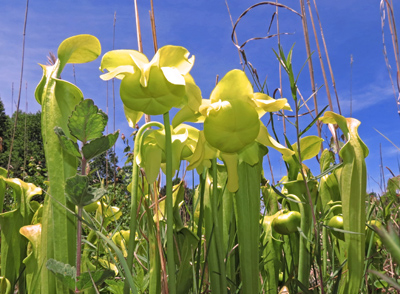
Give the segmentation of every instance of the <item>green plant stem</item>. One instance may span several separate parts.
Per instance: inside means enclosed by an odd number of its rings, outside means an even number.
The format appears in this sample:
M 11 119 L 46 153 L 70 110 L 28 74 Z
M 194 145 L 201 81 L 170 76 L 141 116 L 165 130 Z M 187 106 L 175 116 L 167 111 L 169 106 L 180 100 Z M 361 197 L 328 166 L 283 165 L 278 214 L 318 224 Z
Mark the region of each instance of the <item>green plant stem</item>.
M 77 248 L 76 267 L 76 277 L 79 278 L 81 273 L 81 257 L 82 237 L 82 223 L 80 219 L 82 218 L 82 207 L 78 207 L 78 212 L 77 231 Z M 78 291 L 78 287 L 74 290 L 77 292 Z
M 218 189 L 217 166 L 216 158 L 212 160 L 212 168 L 213 186 L 211 198 L 212 210 L 212 214 L 214 226 L 214 236 L 216 240 L 217 253 L 218 257 L 218 261 L 220 273 L 220 293 L 227 293 L 226 274 L 223 246 L 222 233 L 221 229 L 219 225 L 218 212 L 218 206 L 219 208 L 218 201 L 219 196 Z
M 197 251 L 196 275 L 196 277 L 199 288 L 200 290 L 202 286 L 200 282 L 200 275 L 201 257 L 202 241 L 201 243 L 202 236 L 202 232 L 204 213 L 204 195 L 205 191 L 206 175 L 206 170 L 204 169 L 202 174 L 200 176 L 200 191 L 199 195 L 200 199 L 200 210 L 198 223 L 197 236 L 199 240 Z M 193 215 L 194 217 L 194 212 Z
M 165 137 L 165 143 L 166 165 L 166 201 L 167 223 L 167 250 L 168 272 L 169 277 L 168 282 L 169 294 L 176 294 L 176 271 L 174 251 L 174 246 L 173 225 L 174 221 L 173 216 L 173 209 L 172 186 L 172 145 L 171 130 L 170 123 L 169 112 L 166 112 L 163 116 L 164 121 Z
M 319 228 L 314 211 L 314 207 L 310 191 L 305 174 L 302 167 L 301 149 L 300 142 L 299 116 L 299 105 L 297 97 L 297 86 L 295 82 L 291 87 L 296 107 L 295 110 L 296 124 L 295 122 L 296 128 L 297 140 L 298 154 L 300 166 L 300 172 L 302 176 L 306 189 L 308 202 L 309 202 L 312 219 L 312 225 L 315 241 L 316 246 L 319 246 L 320 238 L 319 240 L 320 235 Z M 301 275 L 299 273 L 299 280 L 302 284 L 307 283 L 308 288 L 309 272 L 310 262 L 304 264 L 308 267 L 304 271 L 302 265 L 299 260 L 299 272 L 301 271 L 305 274 Z M 323 283 L 321 263 L 318 257 L 317 261 L 319 272 L 320 293 L 324 294 L 324 287 Z M 302 245 L 309 241 L 305 241 L 300 238 L 300 259 L 304 259 L 303 255 L 307 254 L 308 257 L 309 252 L 302 252 Z M 318 124 L 319 137 L 321 137 L 320 132 L 320 128 Z M 307 232 L 303 228 L 303 224 L 302 227 L 302 232 Z M 309 251 L 305 246 L 303 250 Z M 302 214 L 303 219 L 306 216 Z M 302 219 L 302 224 L 304 223 Z
M 136 246 L 136 242 L 135 238 L 136 234 L 137 220 L 138 185 L 139 169 L 135 159 L 137 154 L 139 154 L 142 136 L 145 131 L 152 126 L 156 126 L 162 128 L 162 124 L 155 122 L 151 122 L 144 125 L 139 129 L 135 139 L 134 150 L 132 177 L 131 197 L 130 226 L 130 236 L 128 246 L 127 264 L 129 271 L 125 273 L 126 276 L 130 275 L 132 270 L 134 255 L 134 250 Z M 128 279 L 125 279 L 124 290 L 124 294 L 129 294 L 129 289 L 130 285 Z
M 77 242 L 76 263 L 76 275 L 77 279 L 79 278 L 81 274 L 81 270 L 82 244 L 82 220 L 81 222 L 82 216 L 82 212 L 83 208 L 82 206 L 78 206 L 78 210 L 77 231 Z M 82 157 L 81 168 L 81 175 L 85 176 L 86 174 L 87 163 L 85 157 Z M 76 285 L 75 292 L 78 294 L 79 290 Z M 82 143 L 85 144 L 86 142 Z

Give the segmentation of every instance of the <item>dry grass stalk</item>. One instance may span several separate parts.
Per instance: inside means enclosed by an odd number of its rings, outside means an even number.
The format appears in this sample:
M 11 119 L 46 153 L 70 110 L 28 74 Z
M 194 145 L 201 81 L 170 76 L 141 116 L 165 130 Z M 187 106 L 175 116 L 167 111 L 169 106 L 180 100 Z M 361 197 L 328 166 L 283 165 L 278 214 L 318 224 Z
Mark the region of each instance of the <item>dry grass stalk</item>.
M 138 51 L 142 53 L 143 53 L 143 47 L 141 33 L 140 22 L 138 9 L 137 0 L 134 0 L 135 15 L 136 31 L 137 35 Z M 147 114 L 145 114 L 145 123 L 147 123 L 151 121 L 151 116 Z
M 302 22 L 304 37 L 306 48 L 307 56 L 309 57 L 308 60 L 309 71 L 311 84 L 312 94 L 316 93 L 314 74 L 314 70 L 311 55 L 311 51 L 309 37 L 307 22 L 305 7 L 304 0 L 300 0 L 301 12 L 302 18 Z M 318 115 L 318 110 L 317 95 L 313 96 L 314 103 L 314 107 L 316 116 Z M 318 135 L 321 139 L 321 125 L 319 121 L 317 121 L 317 125 Z
M 140 24 L 138 8 L 137 4 L 137 0 L 134 0 L 135 14 L 135 18 L 136 28 L 137 36 L 138 50 L 139 52 L 143 52 L 142 40 L 141 33 Z
M 230 19 L 232 27 L 234 27 L 234 25 L 231 13 L 229 7 L 228 2 L 229 1 L 225 0 L 225 2 Z M 241 54 L 240 50 L 238 47 L 238 53 L 240 61 L 241 66 L 244 72 L 245 69 L 245 67 Z M 234 33 L 234 37 L 237 44 L 238 42 L 236 31 Z
M 150 16 L 152 31 L 153 42 L 154 48 L 154 50 L 156 53 L 158 49 L 158 45 L 156 31 L 155 18 L 154 11 L 153 0 L 150 0 L 151 6 Z
M 328 82 L 323 61 L 320 47 L 318 37 L 315 26 L 311 8 L 310 2 L 311 1 L 307 0 L 307 3 L 309 11 L 310 19 L 312 26 L 315 40 L 317 48 L 322 73 L 324 81 L 326 91 L 330 110 L 334 111 L 331 97 L 329 89 Z
M 113 133 L 115 133 L 115 128 L 116 130 L 115 123 L 116 121 L 115 116 L 116 118 L 115 111 L 116 107 L 115 106 L 115 79 L 112 79 L 112 86 L 113 106 Z M 114 190 L 115 192 L 116 184 L 116 155 L 115 157 L 116 151 L 116 147 L 114 144 L 113 148 L 114 154 L 113 162 L 114 166 L 113 174 Z M 116 11 L 114 12 L 113 27 L 113 44 L 112 48 L 114 51 L 115 45 L 115 37 L 116 17 Z
M 316 14 L 320 29 L 321 39 L 323 43 L 325 53 L 328 66 L 332 82 L 332 86 L 334 90 L 337 102 L 337 103 L 339 114 L 342 114 L 340 104 L 338 95 L 336 87 L 336 84 L 333 72 L 331 65 L 329 56 L 326 43 L 325 40 L 321 22 L 318 11 L 317 7 L 316 2 L 317 1 L 313 0 L 315 10 Z
M 394 15 L 393 8 L 393 3 L 386 0 L 381 0 L 380 4 L 381 18 L 382 37 L 383 43 L 383 51 L 386 64 L 389 73 L 389 77 L 391 82 L 392 88 L 396 102 L 398 113 L 400 116 L 400 63 L 399 50 L 397 32 Z M 385 42 L 384 31 L 384 27 L 386 16 L 387 11 L 389 27 L 392 39 L 392 43 L 394 52 L 396 67 L 396 73 L 397 91 L 396 91 L 393 80 L 391 72 L 391 68 L 387 54 Z

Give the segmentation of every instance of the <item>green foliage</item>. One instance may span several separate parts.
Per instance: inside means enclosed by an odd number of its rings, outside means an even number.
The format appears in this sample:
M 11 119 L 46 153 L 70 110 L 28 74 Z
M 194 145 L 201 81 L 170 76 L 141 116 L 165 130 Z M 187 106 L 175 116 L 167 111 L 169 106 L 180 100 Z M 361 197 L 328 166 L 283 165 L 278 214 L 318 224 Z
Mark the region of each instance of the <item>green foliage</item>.
M 53 259 L 49 259 L 46 264 L 46 267 L 55 274 L 57 278 L 61 280 L 64 284 L 68 285 L 69 289 L 73 290 L 77 289 L 81 291 L 86 289 L 93 288 L 93 284 L 98 285 L 104 282 L 106 279 L 114 276 L 114 272 L 110 270 L 100 270 L 92 272 L 87 272 L 83 274 L 79 277 L 76 276 L 76 271 L 75 267 L 57 261 Z
M 34 113 L 25 113 L 21 111 L 18 114 L 18 118 L 11 160 L 11 171 L 13 176 L 23 178 L 32 174 L 27 173 L 26 166 L 32 158 L 38 164 L 44 167 L 46 162 L 43 147 L 43 143 L 41 135 L 41 112 Z M 0 148 L 0 166 L 7 169 L 11 140 L 16 113 L 15 112 L 11 118 L 5 117 L 0 114 L 0 120 L 3 120 L 3 124 L 1 127 L 1 131 L 3 134 L 2 148 Z
M 87 176 L 76 175 L 67 179 L 66 184 L 66 196 L 70 202 L 76 206 L 81 207 L 88 205 L 97 201 L 106 194 L 106 190 L 99 188 L 93 188 L 89 186 L 89 181 Z

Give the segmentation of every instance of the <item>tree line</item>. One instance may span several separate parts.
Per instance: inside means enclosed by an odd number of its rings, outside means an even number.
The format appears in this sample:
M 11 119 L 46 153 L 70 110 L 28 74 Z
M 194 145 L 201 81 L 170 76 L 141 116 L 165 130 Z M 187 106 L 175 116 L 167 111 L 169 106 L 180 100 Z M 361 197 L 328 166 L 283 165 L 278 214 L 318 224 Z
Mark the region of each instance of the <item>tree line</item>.
M 46 170 L 46 161 L 44 153 L 43 142 L 41 132 L 41 112 L 31 113 L 25 113 L 19 109 L 10 165 L 10 177 L 17 177 L 41 186 L 47 177 Z M 3 102 L 0 97 L 0 167 L 7 169 L 8 165 L 11 143 L 15 120 L 17 112 L 14 112 L 11 117 L 6 114 Z M 109 149 L 108 156 L 104 155 L 95 158 L 91 164 L 92 176 L 92 180 L 95 182 L 106 179 L 113 182 L 114 163 L 117 166 L 118 160 L 113 151 Z

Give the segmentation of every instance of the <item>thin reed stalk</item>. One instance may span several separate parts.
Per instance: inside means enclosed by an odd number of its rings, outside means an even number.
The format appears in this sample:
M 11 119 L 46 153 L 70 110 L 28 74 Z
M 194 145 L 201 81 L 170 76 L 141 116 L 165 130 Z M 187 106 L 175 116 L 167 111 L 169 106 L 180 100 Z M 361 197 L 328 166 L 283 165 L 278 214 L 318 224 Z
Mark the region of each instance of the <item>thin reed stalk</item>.
M 115 79 L 112 79 L 112 87 L 113 107 L 113 133 L 115 133 L 115 120 L 116 122 L 115 115 Z M 114 190 L 115 192 L 116 184 L 116 155 L 115 157 L 116 149 L 116 145 L 114 145 L 113 148 L 114 153 L 113 162 L 113 174 Z M 115 45 L 115 38 L 116 18 L 116 11 L 114 12 L 113 27 L 113 43 L 112 48 L 114 51 Z
M 137 36 L 138 50 L 139 52 L 143 53 L 143 47 L 141 33 L 140 22 L 139 13 L 138 9 L 137 0 L 134 0 L 135 14 L 136 32 Z M 145 123 L 147 123 L 151 121 L 151 116 L 147 114 L 145 114 Z
M 310 44 L 309 37 L 307 21 L 305 7 L 304 0 L 300 0 L 301 11 L 302 21 L 303 30 L 305 43 L 308 60 L 308 64 L 310 77 L 311 84 L 312 94 L 314 94 L 313 98 L 314 102 L 314 107 L 316 117 L 318 114 L 318 107 L 314 75 L 314 70 L 312 60 Z M 321 125 L 319 121 L 317 121 L 318 136 L 321 138 Z
M 16 130 L 17 125 L 18 115 L 20 103 L 23 75 L 24 66 L 25 48 L 25 42 L 26 32 L 27 20 L 28 14 L 29 0 L 27 0 L 26 3 L 26 7 L 24 20 L 23 33 L 22 51 L 21 64 L 21 71 L 20 75 L 19 92 L 18 97 L 16 114 L 14 124 L 13 130 L 10 147 L 8 163 L 7 168 L 7 177 L 9 177 L 10 168 L 12 153 Z
M 233 29 L 234 25 L 232 17 L 228 3 L 228 2 L 229 1 L 225 0 L 225 2 L 230 19 L 230 21 Z M 245 67 L 240 50 L 241 49 L 237 48 L 240 62 L 241 66 L 244 72 L 245 68 Z M 238 42 L 238 40 L 237 35 L 235 30 L 234 35 L 234 37 L 237 44 Z
M 398 113 L 400 116 L 400 59 L 398 41 L 397 31 L 395 21 L 393 9 L 393 2 L 386 0 L 381 0 L 380 4 L 381 16 L 382 39 L 383 41 L 383 51 L 386 64 L 388 70 L 391 83 L 396 102 Z M 396 91 L 393 80 L 391 72 L 391 67 L 388 59 L 384 35 L 385 35 L 384 31 L 385 13 L 387 11 L 389 27 L 391 35 L 394 54 L 396 66 L 396 75 L 397 91 Z M 385 2 L 386 3 L 386 11 L 385 9 Z
M 275 11 L 277 27 L 277 31 L 278 47 L 279 48 L 281 47 L 280 34 L 280 24 L 279 19 L 278 6 L 276 6 L 276 11 Z M 283 93 L 282 74 L 282 65 L 279 61 L 279 77 L 280 97 L 283 98 Z M 283 131 L 285 137 L 286 135 L 286 120 L 284 119 L 282 120 L 283 124 Z M 282 114 L 284 117 L 284 111 L 282 108 Z M 278 0 L 276 0 L 276 4 L 278 4 Z
M 109 163 L 108 165 L 109 159 L 109 150 L 107 150 L 106 153 L 106 177 L 105 175 L 106 181 L 105 186 L 107 190 L 108 184 L 108 177 Z M 109 102 L 108 85 L 108 81 L 106 81 L 106 113 L 108 118 L 109 112 Z M 109 132 L 108 127 L 108 123 L 107 121 L 106 129 L 106 133 L 108 136 Z
M 156 31 L 155 17 L 154 12 L 153 0 L 150 0 L 151 6 L 150 16 L 152 31 L 153 43 L 154 47 L 154 51 L 157 52 L 158 48 L 158 45 Z
M 27 94 L 27 83 L 26 81 L 25 88 L 25 112 L 24 129 L 24 172 L 26 172 L 26 161 L 27 153 L 27 113 L 28 109 Z
M 320 62 L 321 69 L 324 81 L 327 96 L 330 110 L 334 111 L 330 92 L 327 78 L 325 70 L 324 62 L 323 61 L 320 47 L 318 37 L 315 26 L 312 12 L 310 2 L 311 1 L 307 0 L 307 3 L 309 11 L 310 19 L 313 30 L 315 41 Z
M 321 39 L 323 43 L 325 53 L 328 66 L 332 82 L 332 86 L 334 90 L 336 98 L 339 114 L 342 114 L 340 105 L 339 98 L 336 87 L 336 84 L 329 56 L 327 46 L 325 40 L 321 22 L 318 11 L 317 7 L 316 2 L 317 1 L 313 0 L 315 10 L 316 14 L 320 29 Z
M 350 65 L 350 117 L 352 117 L 352 101 L 353 103 L 352 98 L 352 79 L 353 65 L 354 59 L 353 61 L 353 57 L 351 54 Z

